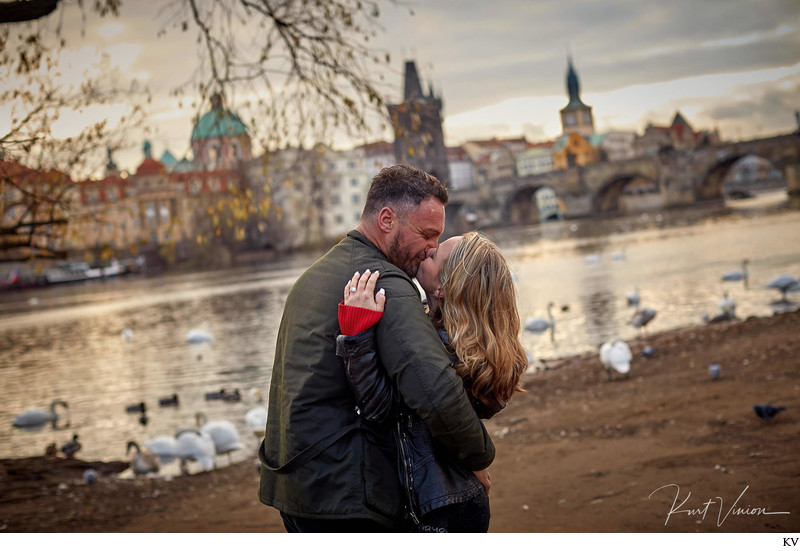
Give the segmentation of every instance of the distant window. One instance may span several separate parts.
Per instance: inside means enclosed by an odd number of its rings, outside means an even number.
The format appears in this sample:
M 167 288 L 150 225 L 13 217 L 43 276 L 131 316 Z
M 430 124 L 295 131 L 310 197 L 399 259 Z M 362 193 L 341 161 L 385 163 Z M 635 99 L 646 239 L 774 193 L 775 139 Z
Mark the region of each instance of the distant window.
M 340 204 L 340 197 L 337 195 L 332 195 L 331 198 L 330 202 L 332 205 L 336 205 Z
M 334 218 L 335 222 L 338 224 L 342 224 L 344 220 L 342 215 L 336 215 Z
M 583 117 L 585 125 L 586 124 L 590 124 L 592 121 L 591 113 L 587 111 L 583 113 Z
M 353 194 L 352 197 L 352 203 L 355 204 L 359 204 L 361 200 L 360 198 L 360 194 Z
M 333 189 L 338 188 L 340 183 L 338 179 L 334 179 L 333 181 L 332 179 L 330 184 Z
M 574 114 L 567 114 L 564 119 L 567 126 L 574 126 L 576 121 L 575 118 Z
M 351 178 L 350 183 L 352 188 L 353 187 L 358 186 L 358 180 L 355 178 Z

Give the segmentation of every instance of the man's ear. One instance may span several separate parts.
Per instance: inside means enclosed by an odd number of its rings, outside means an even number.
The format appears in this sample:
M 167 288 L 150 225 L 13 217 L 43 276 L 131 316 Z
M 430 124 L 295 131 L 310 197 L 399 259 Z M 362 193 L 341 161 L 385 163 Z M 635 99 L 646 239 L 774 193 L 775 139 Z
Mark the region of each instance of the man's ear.
M 382 232 L 387 233 L 391 232 L 397 223 L 397 217 L 393 211 L 390 207 L 383 207 L 379 213 L 377 219 L 379 228 Z
M 438 299 L 440 299 L 444 298 L 444 294 L 441 288 L 441 286 L 434 291 L 433 296 Z

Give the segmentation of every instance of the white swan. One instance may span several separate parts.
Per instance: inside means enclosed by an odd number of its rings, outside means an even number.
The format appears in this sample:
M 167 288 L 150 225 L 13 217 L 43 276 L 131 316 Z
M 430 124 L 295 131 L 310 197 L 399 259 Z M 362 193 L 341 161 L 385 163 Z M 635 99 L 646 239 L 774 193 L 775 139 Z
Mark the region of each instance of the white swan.
M 186 338 L 187 343 L 193 343 L 212 342 L 214 338 L 213 334 L 211 332 L 200 329 L 192 329 L 187 333 Z
M 61 400 L 55 400 L 50 404 L 49 411 L 45 411 L 40 409 L 30 409 L 17 416 L 13 422 L 13 426 L 20 428 L 39 428 L 51 421 L 54 427 L 60 417 L 55 410 L 55 405 L 60 405 L 68 410 L 68 404 Z
M 718 308 L 718 315 L 723 315 L 728 316 L 732 318 L 735 317 L 736 302 L 734 299 L 730 298 L 727 292 L 723 292 L 723 297 L 719 300 L 717 304 Z
M 188 472 L 186 465 L 189 461 L 195 461 L 201 464 L 204 470 L 214 469 L 215 463 L 215 452 L 214 443 L 210 436 L 206 434 L 202 434 L 195 429 L 182 429 L 176 434 L 177 450 L 181 465 L 181 472 L 185 474 Z
M 640 302 L 640 297 L 638 287 L 635 287 L 633 291 L 626 292 L 626 297 L 628 306 L 637 306 Z
M 778 289 L 782 295 L 782 301 L 787 302 L 787 292 L 793 291 L 800 283 L 797 279 L 790 275 L 784 274 L 773 278 L 766 284 L 766 288 Z
M 208 422 L 205 414 L 201 412 L 196 414 L 196 420 L 201 434 L 206 434 L 212 438 L 216 455 L 227 454 L 229 463 L 231 463 L 230 452 L 244 448 L 236 428 L 230 421 L 222 420 Z
M 526 330 L 536 333 L 541 333 L 549 329 L 551 332 L 551 341 L 554 337 L 554 329 L 555 323 L 552 314 L 552 308 L 555 304 L 551 302 L 547 305 L 548 319 L 541 317 L 533 317 L 526 320 L 524 325 Z
M 629 375 L 630 371 L 632 355 L 630 348 L 623 340 L 617 338 L 604 343 L 600 348 L 600 358 L 601 362 L 605 367 L 610 378 L 610 370 L 612 369 L 622 374 Z
M 265 434 L 265 430 L 267 415 L 267 408 L 262 406 L 257 406 L 247 411 L 245 415 L 245 420 L 247 425 L 253 432 L 257 439 L 263 438 Z
M 127 444 L 126 455 L 129 455 L 131 447 L 135 448 L 135 452 L 134 457 L 131 463 L 131 468 L 136 475 L 145 475 L 151 473 L 158 473 L 160 466 L 159 458 L 154 454 L 146 450 L 143 452 L 135 441 L 128 441 Z
M 161 435 L 148 440 L 144 440 L 143 444 L 147 450 L 158 457 L 160 463 L 164 465 L 168 464 L 177 459 L 178 457 L 177 441 L 173 436 Z
M 742 262 L 742 270 L 733 270 L 723 273 L 722 277 L 722 281 L 744 281 L 744 287 L 747 288 L 748 286 L 748 271 L 747 267 L 749 263 L 749 259 L 744 259 Z

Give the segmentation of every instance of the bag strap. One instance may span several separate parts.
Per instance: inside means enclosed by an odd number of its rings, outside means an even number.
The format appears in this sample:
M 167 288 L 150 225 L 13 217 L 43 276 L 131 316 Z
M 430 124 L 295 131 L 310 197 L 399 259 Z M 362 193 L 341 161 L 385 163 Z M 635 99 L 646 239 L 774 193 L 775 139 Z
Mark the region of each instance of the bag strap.
M 264 451 L 265 447 L 265 440 L 263 440 L 259 449 L 259 454 L 261 461 L 269 470 L 278 474 L 287 474 L 293 472 L 307 463 L 325 449 L 341 438 L 352 432 L 361 428 L 359 423 L 352 425 L 343 427 L 337 431 L 310 445 L 291 458 L 283 465 L 279 467 L 273 467 L 267 462 Z

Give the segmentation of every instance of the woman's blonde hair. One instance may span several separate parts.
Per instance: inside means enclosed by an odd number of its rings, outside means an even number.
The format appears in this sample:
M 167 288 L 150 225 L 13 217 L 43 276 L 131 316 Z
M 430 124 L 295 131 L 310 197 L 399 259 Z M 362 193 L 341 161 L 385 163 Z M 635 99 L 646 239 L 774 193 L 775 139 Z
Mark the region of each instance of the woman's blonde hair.
M 504 406 L 515 391 L 523 391 L 518 382 L 528 365 L 526 352 L 519 340 L 520 322 L 516 301 L 516 293 L 510 269 L 498 247 L 485 236 L 477 232 L 467 232 L 451 252 L 439 275 L 443 296 L 440 306 L 442 323 L 450 339 L 452 348 L 459 360 L 455 368 L 467 387 L 478 400 L 489 407 Z

